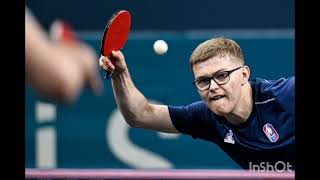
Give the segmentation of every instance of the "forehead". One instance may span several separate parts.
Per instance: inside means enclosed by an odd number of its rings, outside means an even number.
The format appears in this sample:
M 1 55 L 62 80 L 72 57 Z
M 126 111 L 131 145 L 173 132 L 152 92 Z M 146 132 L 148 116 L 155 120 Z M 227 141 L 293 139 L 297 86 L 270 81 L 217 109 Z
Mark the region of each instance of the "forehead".
M 208 60 L 201 62 L 198 63 L 193 66 L 193 70 L 194 74 L 195 77 L 211 75 L 216 72 L 220 70 L 228 70 L 235 67 L 237 63 L 238 62 L 231 58 L 234 58 L 226 54 L 226 56 L 216 56 L 208 59 Z

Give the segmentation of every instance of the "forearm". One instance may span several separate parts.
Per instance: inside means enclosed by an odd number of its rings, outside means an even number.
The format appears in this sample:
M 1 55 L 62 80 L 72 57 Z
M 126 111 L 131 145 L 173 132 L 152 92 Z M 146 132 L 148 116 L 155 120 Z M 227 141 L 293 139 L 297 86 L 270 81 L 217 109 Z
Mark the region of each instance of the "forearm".
M 145 128 L 146 129 L 151 129 L 163 132 L 172 133 L 179 133 L 175 128 L 172 123 L 168 109 L 166 105 L 153 104 L 149 102 L 139 90 L 135 86 L 130 76 L 125 60 L 124 55 L 119 51 L 114 51 L 112 54 L 112 58 L 114 58 L 114 63 L 107 57 L 101 56 L 99 60 L 99 64 L 102 68 L 108 72 L 113 72 L 112 78 L 112 82 L 114 94 L 117 104 L 123 116 L 129 125 L 133 127 Z
M 142 95 L 142 93 L 137 89 L 133 83 L 129 73 L 128 69 L 120 74 L 114 74 L 112 79 L 113 88 L 117 104 L 120 109 L 121 112 L 128 124 L 134 127 L 140 126 L 139 125 L 139 121 L 143 121 L 145 117 L 146 114 L 150 108 L 150 105 L 146 98 Z

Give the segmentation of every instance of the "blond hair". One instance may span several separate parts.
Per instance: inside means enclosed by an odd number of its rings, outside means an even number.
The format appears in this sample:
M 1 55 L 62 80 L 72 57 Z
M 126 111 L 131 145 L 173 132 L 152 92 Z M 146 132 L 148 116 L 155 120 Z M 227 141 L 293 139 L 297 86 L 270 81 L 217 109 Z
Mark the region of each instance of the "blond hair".
M 222 57 L 226 55 L 230 55 L 234 57 L 239 60 L 240 63 L 244 64 L 244 60 L 242 52 L 240 45 L 233 40 L 221 37 L 217 38 L 213 38 L 205 41 L 198 45 L 191 55 L 190 59 L 190 63 L 192 72 L 193 72 L 193 66 L 198 63 L 201 62 L 208 60 L 208 59 L 216 56 L 220 56 Z

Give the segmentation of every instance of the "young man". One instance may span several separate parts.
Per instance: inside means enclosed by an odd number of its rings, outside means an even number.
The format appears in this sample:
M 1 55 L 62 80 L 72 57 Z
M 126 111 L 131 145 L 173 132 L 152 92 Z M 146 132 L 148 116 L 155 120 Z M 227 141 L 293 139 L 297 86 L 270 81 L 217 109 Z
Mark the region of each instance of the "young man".
M 119 51 L 113 52 L 114 66 L 107 57 L 101 57 L 99 61 L 101 67 L 105 70 L 113 73 L 112 82 L 117 103 L 127 123 L 133 127 L 145 128 L 170 133 L 181 133 L 190 135 L 194 138 L 199 138 L 216 144 L 244 169 L 248 169 L 257 165 L 266 166 L 278 165 L 287 166 L 282 168 L 294 169 L 295 163 L 295 77 L 274 80 L 256 79 L 249 81 L 250 69 L 245 63 L 241 48 L 234 40 L 223 38 L 214 38 L 200 44 L 191 55 L 190 62 L 195 79 L 194 83 L 203 101 L 196 102 L 187 106 L 171 106 L 151 104 L 139 91 L 132 82 L 123 54 Z

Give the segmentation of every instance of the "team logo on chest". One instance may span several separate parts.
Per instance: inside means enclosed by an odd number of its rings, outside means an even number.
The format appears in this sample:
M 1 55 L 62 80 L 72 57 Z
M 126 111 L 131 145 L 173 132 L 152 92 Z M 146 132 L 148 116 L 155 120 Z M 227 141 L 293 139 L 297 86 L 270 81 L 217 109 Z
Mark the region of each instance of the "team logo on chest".
M 279 136 L 277 132 L 273 126 L 270 124 L 268 123 L 263 126 L 263 130 L 265 134 L 271 142 L 276 142 L 279 138 Z
M 234 141 L 232 130 L 229 130 L 228 134 L 227 132 L 225 139 L 224 137 L 224 142 L 228 143 L 233 144 L 235 143 L 235 139 Z

